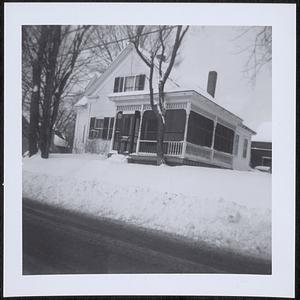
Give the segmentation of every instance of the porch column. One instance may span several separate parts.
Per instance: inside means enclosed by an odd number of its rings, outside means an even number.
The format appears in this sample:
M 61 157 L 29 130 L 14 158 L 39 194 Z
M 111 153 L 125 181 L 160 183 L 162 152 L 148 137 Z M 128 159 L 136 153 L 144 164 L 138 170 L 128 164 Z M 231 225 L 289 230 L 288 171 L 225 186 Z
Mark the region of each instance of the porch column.
M 139 153 L 140 143 L 141 132 L 143 117 L 144 109 L 144 105 L 142 105 L 142 107 L 140 111 L 140 121 L 138 135 L 136 150 L 137 155 Z
M 117 109 L 115 116 L 113 127 L 112 136 L 110 146 L 109 152 L 112 152 L 113 148 L 114 141 L 115 135 L 115 130 L 117 121 L 117 117 L 119 112 Z
M 217 116 L 214 121 L 213 134 L 212 138 L 211 151 L 211 160 L 213 160 L 214 150 L 214 148 L 215 134 L 217 123 Z
M 185 125 L 184 136 L 182 152 L 182 157 L 185 157 L 186 152 L 187 138 L 188 127 L 189 117 L 191 109 L 191 104 L 190 102 L 188 103 L 187 104 L 185 111 L 186 109 L 186 120 Z

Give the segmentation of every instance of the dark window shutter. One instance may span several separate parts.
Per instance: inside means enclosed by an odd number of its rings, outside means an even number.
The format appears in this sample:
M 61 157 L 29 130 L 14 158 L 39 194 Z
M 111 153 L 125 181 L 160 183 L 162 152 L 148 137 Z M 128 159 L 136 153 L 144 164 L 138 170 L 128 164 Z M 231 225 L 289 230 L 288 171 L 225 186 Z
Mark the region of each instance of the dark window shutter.
M 138 75 L 136 79 L 135 86 L 135 90 L 144 90 L 145 80 L 145 76 L 143 73 L 142 75 Z
M 90 120 L 90 129 L 94 129 L 95 127 L 95 122 L 96 118 L 94 117 L 93 116 Z
M 118 92 L 123 92 L 123 87 L 124 77 L 120 77 L 119 80 L 119 85 Z
M 103 133 L 102 138 L 105 139 L 107 139 L 108 134 L 109 118 L 107 117 L 104 118 Z
M 116 93 L 114 92 L 119 92 L 119 87 L 120 77 L 116 77 L 114 83 L 114 88 L 113 92 Z

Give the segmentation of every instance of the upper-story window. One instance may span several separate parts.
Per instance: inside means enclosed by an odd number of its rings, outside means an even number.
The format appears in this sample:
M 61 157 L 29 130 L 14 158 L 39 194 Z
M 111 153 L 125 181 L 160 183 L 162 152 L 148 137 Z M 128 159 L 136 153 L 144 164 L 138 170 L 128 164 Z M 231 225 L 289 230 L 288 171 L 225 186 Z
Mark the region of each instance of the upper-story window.
M 125 93 L 127 91 L 132 91 L 134 90 L 135 76 L 128 76 L 130 77 L 126 77 L 125 80 L 125 85 L 124 89 Z
M 128 91 L 140 90 L 144 90 L 145 84 L 145 75 L 143 74 L 135 76 L 120 77 L 116 77 L 114 83 L 114 93 Z

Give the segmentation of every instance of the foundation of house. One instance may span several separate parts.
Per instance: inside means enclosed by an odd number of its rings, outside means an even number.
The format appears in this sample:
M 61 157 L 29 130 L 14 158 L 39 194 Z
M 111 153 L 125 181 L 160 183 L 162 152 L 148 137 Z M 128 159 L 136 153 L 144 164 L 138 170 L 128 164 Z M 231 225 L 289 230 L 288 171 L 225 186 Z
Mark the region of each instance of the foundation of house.
M 190 160 L 185 158 L 165 156 L 165 160 L 167 165 L 174 166 L 182 165 L 197 166 L 215 168 L 230 169 L 228 168 L 222 167 L 215 165 L 197 161 Z M 130 155 L 128 158 L 128 163 L 136 163 L 141 164 L 156 165 L 157 158 L 153 155 L 154 156 L 142 155 Z

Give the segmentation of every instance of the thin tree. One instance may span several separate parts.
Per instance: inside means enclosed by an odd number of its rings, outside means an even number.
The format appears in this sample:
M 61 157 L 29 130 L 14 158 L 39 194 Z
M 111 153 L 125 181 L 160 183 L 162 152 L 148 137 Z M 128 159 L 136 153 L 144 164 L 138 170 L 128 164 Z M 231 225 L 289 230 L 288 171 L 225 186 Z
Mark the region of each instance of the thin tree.
M 189 26 L 157 26 L 157 32 L 153 34 L 144 34 L 144 32 L 148 31 L 145 26 L 128 27 L 127 31 L 137 53 L 142 60 L 149 68 L 149 95 L 151 108 L 155 115 L 157 122 L 157 165 L 165 164 L 164 151 L 164 138 L 165 134 L 166 118 L 165 85 L 174 66 L 176 58 L 185 35 L 188 30 Z M 159 79 L 157 85 L 158 93 L 158 97 L 155 97 L 154 92 L 154 73 L 158 70 Z M 147 51 L 143 50 L 147 47 Z
M 87 54 L 80 59 L 78 59 L 85 44 L 88 39 L 90 26 L 57 26 L 38 26 L 34 28 L 31 26 L 27 26 L 24 35 L 23 51 L 28 60 L 33 62 L 32 76 L 31 78 L 33 87 L 30 108 L 31 139 L 29 139 L 30 156 L 36 153 L 38 144 L 43 158 L 48 158 L 52 136 L 59 110 L 60 104 L 65 95 L 66 90 L 75 82 L 74 78 L 79 74 L 78 70 L 86 65 L 89 58 Z M 34 53 L 35 57 L 32 61 L 30 53 Z

